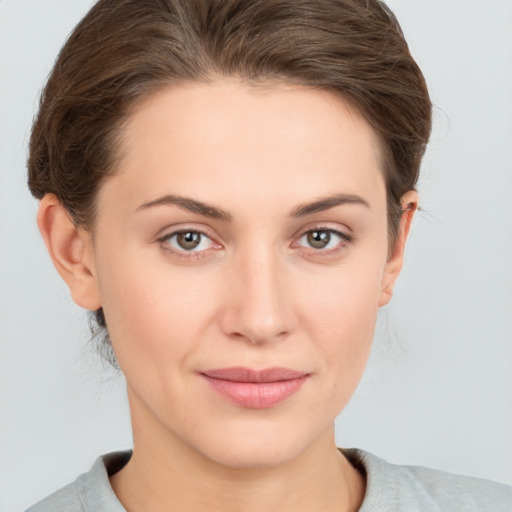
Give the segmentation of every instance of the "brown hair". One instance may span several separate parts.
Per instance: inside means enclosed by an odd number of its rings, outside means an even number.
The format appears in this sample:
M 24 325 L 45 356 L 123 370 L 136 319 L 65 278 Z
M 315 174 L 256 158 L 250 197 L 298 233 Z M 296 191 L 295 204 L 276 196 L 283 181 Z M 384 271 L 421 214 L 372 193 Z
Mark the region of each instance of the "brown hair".
M 328 91 L 340 96 L 361 114 L 378 135 L 384 157 L 383 169 L 387 191 L 389 237 L 391 246 L 396 237 L 402 212 L 401 196 L 416 185 L 421 161 L 431 130 L 431 104 L 423 75 L 411 55 L 396 18 L 383 2 L 378 0 L 99 0 L 73 31 L 60 53 L 41 96 L 39 112 L 33 126 L 28 163 L 29 187 L 36 199 L 53 192 L 76 224 L 92 231 L 95 220 L 95 199 L 102 182 L 114 169 L 122 125 L 134 104 L 162 87 L 189 81 L 207 82 L 223 76 L 235 76 L 250 83 L 269 82 L 299 84 Z M 101 332 L 106 324 L 101 308 L 95 315 Z M 113 353 L 106 355 L 114 363 Z

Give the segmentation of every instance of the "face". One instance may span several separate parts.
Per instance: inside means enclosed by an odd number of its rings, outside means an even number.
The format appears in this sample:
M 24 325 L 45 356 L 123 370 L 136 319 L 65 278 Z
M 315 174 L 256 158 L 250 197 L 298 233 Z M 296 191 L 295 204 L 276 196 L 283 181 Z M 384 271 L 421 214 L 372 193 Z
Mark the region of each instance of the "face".
M 261 90 L 234 81 L 169 88 L 148 99 L 133 112 L 123 132 L 123 152 L 116 174 L 105 182 L 98 197 L 98 223 L 88 249 L 98 304 L 103 307 L 116 355 L 127 380 L 135 441 L 139 434 L 183 446 L 204 458 L 232 467 L 258 467 L 286 462 L 332 434 L 332 423 L 356 389 L 368 357 L 379 305 L 385 303 L 399 268 L 388 256 L 385 189 L 377 141 L 368 125 L 341 101 L 329 94 L 304 88 L 283 86 Z

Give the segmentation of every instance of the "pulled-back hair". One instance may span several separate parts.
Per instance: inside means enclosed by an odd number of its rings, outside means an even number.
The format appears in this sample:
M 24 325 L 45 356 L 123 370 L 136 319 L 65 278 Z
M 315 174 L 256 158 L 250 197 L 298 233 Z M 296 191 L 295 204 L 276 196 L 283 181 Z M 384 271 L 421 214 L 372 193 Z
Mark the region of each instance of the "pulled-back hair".
M 105 177 L 114 172 L 123 124 L 135 104 L 162 88 L 187 82 L 208 82 L 225 77 L 235 77 L 250 84 L 267 83 L 297 84 L 327 91 L 342 98 L 368 122 L 378 137 L 383 157 L 383 174 L 386 182 L 389 241 L 391 247 L 396 238 L 402 213 L 401 196 L 416 186 L 421 161 L 431 130 L 431 104 L 423 75 L 411 55 L 396 18 L 383 2 L 378 0 L 99 0 L 72 32 L 59 55 L 42 94 L 39 111 L 33 126 L 28 163 L 29 189 L 38 200 L 48 193 L 55 194 L 77 225 L 94 231 L 97 193 Z M 94 313 L 99 329 L 105 336 L 106 357 L 115 364 L 102 309 Z

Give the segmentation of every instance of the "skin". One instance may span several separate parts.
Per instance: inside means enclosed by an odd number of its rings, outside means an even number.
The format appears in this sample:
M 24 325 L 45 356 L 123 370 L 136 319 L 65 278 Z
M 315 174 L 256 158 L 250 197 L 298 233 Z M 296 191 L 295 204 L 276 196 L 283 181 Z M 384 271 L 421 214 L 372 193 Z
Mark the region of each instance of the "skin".
M 138 104 L 122 132 L 123 152 L 115 175 L 102 185 L 98 198 L 98 221 L 93 235 L 74 226 L 55 196 L 48 195 L 41 201 L 38 222 L 56 267 L 66 282 L 76 303 L 90 310 L 103 307 L 117 359 L 126 377 L 134 437 L 134 455 L 126 467 L 111 478 L 112 487 L 127 510 L 214 510 L 239 511 L 356 511 L 364 496 L 365 480 L 335 447 L 333 423 L 356 389 L 368 359 L 378 309 L 389 301 L 402 264 L 404 245 L 418 198 L 414 190 L 402 199 L 408 205 L 397 240 L 389 255 L 385 189 L 379 146 L 371 128 L 341 100 L 321 91 L 283 85 L 256 89 L 238 81 L 219 81 L 208 84 L 190 84 L 166 89 Z M 210 388 L 200 374 L 206 370 L 236 366 L 258 369 L 284 367 L 308 373 L 301 390 L 272 408 L 254 409 L 233 404 Z M 214 218 L 162 199 L 168 195 L 190 198 L 223 211 L 224 218 Z M 176 230 L 202 232 L 200 246 L 187 250 L 180 246 Z M 358 201 L 321 205 L 314 212 L 300 207 L 342 194 Z M 311 245 L 308 229 L 330 239 L 326 248 Z

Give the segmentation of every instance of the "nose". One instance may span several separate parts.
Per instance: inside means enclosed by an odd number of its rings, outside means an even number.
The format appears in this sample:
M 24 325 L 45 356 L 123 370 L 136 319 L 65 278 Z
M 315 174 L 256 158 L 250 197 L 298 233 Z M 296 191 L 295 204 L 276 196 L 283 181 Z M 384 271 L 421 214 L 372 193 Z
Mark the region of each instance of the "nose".
M 237 262 L 232 265 L 225 282 L 227 298 L 220 318 L 222 331 L 232 338 L 239 338 L 255 344 L 263 344 L 284 339 L 295 329 L 296 321 L 293 304 L 293 292 L 286 271 L 284 262 L 280 261 L 280 257 L 268 250 L 260 250 L 257 254 L 253 253 L 249 256 L 240 256 Z

